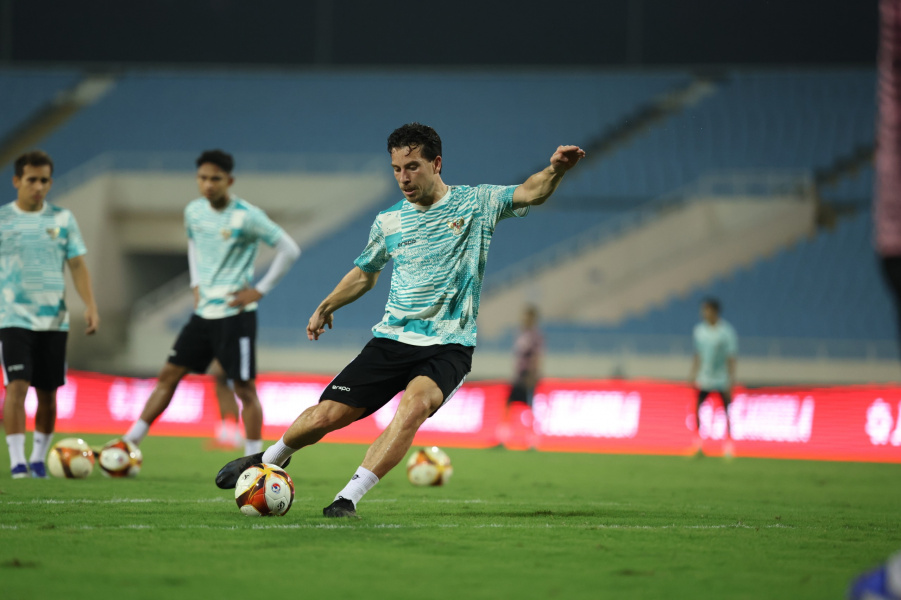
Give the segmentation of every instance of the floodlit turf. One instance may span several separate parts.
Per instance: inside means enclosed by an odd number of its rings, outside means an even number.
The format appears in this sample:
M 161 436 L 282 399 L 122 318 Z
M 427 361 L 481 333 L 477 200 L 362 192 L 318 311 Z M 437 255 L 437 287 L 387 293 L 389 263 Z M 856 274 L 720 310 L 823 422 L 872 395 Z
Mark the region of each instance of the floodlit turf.
M 240 515 L 231 492 L 218 490 L 212 483 L 217 469 L 236 454 L 203 450 L 204 440 L 152 437 L 144 442 L 145 470 L 135 480 L 110 480 L 96 472 L 86 480 L 10 480 L 6 455 L 0 461 L 0 593 L 5 600 L 32 598 L 262 598 L 342 599 L 667 598 L 841 598 L 851 577 L 901 547 L 901 465 L 760 460 L 596 455 L 449 449 L 456 471 L 448 487 L 424 489 L 411 487 L 401 469 L 386 477 L 360 504 L 361 521 L 326 521 L 320 513 L 360 463 L 364 447 L 323 444 L 298 454 L 289 469 L 298 490 L 293 508 L 283 518 L 251 518 Z M 108 437 L 85 436 L 97 445 Z

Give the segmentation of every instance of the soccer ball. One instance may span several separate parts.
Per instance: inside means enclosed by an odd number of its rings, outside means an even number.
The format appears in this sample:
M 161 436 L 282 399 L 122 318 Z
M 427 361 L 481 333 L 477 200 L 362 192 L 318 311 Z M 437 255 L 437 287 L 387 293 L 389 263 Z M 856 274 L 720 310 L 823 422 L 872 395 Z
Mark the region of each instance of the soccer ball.
M 86 442 L 79 438 L 66 438 L 53 445 L 47 457 L 47 468 L 52 476 L 62 478 L 84 478 L 91 474 L 94 466 L 94 456 L 93 452 Z
M 134 477 L 140 472 L 143 460 L 141 450 L 130 441 L 123 439 L 115 439 L 106 443 L 101 450 L 99 456 L 99 464 L 104 475 L 111 477 Z
M 454 472 L 450 459 L 446 453 L 436 446 L 422 448 L 416 451 L 407 462 L 407 475 L 410 482 L 417 486 L 439 486 L 445 484 Z
M 285 470 L 274 464 L 259 463 L 250 467 L 242 473 L 236 484 L 235 491 L 236 503 L 243 514 L 249 516 L 282 516 L 286 514 L 292 505 L 294 497 L 294 485 L 292 480 Z

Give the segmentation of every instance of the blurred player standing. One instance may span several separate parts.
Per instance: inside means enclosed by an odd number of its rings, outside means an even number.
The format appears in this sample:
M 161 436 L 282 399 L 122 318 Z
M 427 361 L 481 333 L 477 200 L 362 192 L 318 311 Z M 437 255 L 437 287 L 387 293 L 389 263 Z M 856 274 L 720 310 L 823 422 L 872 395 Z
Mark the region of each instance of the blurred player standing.
M 218 360 L 242 404 L 246 435 L 245 452 L 252 455 L 262 449 L 261 431 L 263 416 L 255 385 L 256 369 L 255 350 L 257 325 L 256 312 L 258 301 L 280 281 L 300 255 L 299 247 L 284 230 L 268 218 L 261 209 L 231 194 L 233 158 L 220 149 L 203 152 L 197 160 L 197 181 L 202 197 L 189 202 L 185 210 L 191 287 L 195 298 L 195 310 L 189 322 L 183 327 L 158 377 L 157 383 L 146 403 L 140 417 L 123 437 L 137 444 L 143 440 L 152 424 L 168 407 L 182 378 L 190 372 L 205 373 L 214 358 Z M 253 288 L 254 262 L 260 241 L 276 248 L 277 253 L 265 276 Z
M 90 275 L 84 257 L 86 250 L 77 222 L 69 210 L 51 205 L 45 199 L 52 185 L 53 161 L 43 151 L 30 151 L 15 160 L 13 183 L 18 192 L 16 201 L 0 207 L 0 349 L 0 358 L 6 390 L 3 419 L 13 478 L 46 477 L 45 458 L 55 429 L 57 389 L 66 383 L 66 346 L 69 327 L 69 316 L 65 302 L 64 266 L 68 265 L 75 288 L 85 305 L 86 334 L 91 335 L 96 332 L 100 322 L 94 298 Z M 30 385 L 36 389 L 37 405 L 32 453 L 26 465 L 25 455 L 26 395 Z
M 689 378 L 697 388 L 698 392 L 695 414 L 697 426 L 695 452 L 701 454 L 700 421 L 699 413 L 701 404 L 713 391 L 720 395 L 725 408 L 727 437 L 724 453 L 729 458 L 733 452 L 728 410 L 732 397 L 732 389 L 735 379 L 736 362 L 738 339 L 734 328 L 720 316 L 721 309 L 719 301 L 713 298 L 706 298 L 701 305 L 702 321 L 695 326 L 693 334 L 695 349 L 695 353 Z
M 403 390 L 395 417 L 369 449 L 360 467 L 323 513 L 327 517 L 356 517 L 356 506 L 366 492 L 404 458 L 420 425 L 450 399 L 469 373 L 476 340 L 476 320 L 489 243 L 499 220 L 525 216 L 533 205 L 543 204 L 552 194 L 566 173 L 585 155 L 577 146 L 559 146 L 550 158 L 550 165 L 518 186 L 447 186 L 442 179 L 441 137 L 430 127 L 414 122 L 396 129 L 389 137 L 387 145 L 395 178 L 405 198 L 378 215 L 371 229 L 368 244 L 351 269 L 314 312 L 307 325 L 308 338 L 316 341 L 333 322 L 334 312 L 370 291 L 390 259 L 395 262 L 384 319 L 373 328 L 374 337 L 351 363 L 326 387 L 317 405 L 303 412 L 277 443 L 261 454 L 233 461 L 221 469 L 215 481 L 220 488 L 233 488 L 240 474 L 252 463 L 262 461 L 284 466 L 295 451 L 319 441 L 326 434 L 372 414 Z

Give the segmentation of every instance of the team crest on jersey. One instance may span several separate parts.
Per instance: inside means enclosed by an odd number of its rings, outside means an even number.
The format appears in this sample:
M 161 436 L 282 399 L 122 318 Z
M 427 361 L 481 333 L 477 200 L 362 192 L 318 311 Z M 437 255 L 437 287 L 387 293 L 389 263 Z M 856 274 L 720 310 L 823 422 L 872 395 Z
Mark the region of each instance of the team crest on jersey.
M 60 233 L 60 227 L 54 227 L 50 228 L 47 228 L 46 231 L 51 238 L 52 239 L 57 239 Z
M 454 235 L 460 235 L 463 231 L 463 227 L 465 223 L 465 219 L 461 217 L 461 218 L 451 220 L 447 222 L 448 227 L 453 231 Z
M 222 235 L 223 240 L 227 240 L 231 237 L 232 233 L 231 229 L 224 228 L 220 230 L 221 237 Z

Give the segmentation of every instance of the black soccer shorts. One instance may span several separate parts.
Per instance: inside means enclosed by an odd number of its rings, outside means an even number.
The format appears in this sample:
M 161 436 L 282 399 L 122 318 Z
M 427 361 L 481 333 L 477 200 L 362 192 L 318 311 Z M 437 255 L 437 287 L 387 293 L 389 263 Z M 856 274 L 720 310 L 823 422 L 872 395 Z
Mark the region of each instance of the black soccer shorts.
M 0 365 L 2 369 L 4 386 L 15 380 L 26 380 L 33 387 L 43 390 L 54 390 L 65 385 L 67 331 L 35 331 L 16 327 L 0 329 Z
M 168 361 L 173 364 L 185 367 L 196 373 L 205 373 L 214 357 L 219 360 L 228 378 L 235 381 L 247 381 L 255 379 L 256 375 L 255 355 L 257 320 L 255 311 L 245 311 L 233 316 L 220 319 L 206 319 L 194 314 L 181 331 L 170 353 Z
M 435 382 L 444 395 L 444 405 L 462 384 L 471 369 L 474 348 L 456 344 L 424 346 L 416 346 L 384 338 L 373 338 L 363 349 L 327 386 L 320 397 L 320 401 L 331 400 L 351 406 L 366 409 L 361 419 L 374 413 L 400 392 L 417 376 L 427 376 Z

